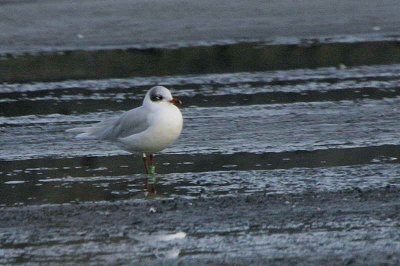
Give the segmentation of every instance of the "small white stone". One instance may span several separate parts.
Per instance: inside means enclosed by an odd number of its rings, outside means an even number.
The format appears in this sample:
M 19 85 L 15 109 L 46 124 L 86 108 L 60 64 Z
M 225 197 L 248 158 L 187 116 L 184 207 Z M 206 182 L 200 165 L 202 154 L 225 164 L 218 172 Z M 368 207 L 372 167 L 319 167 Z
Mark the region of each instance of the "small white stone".
M 379 26 L 376 26 L 372 27 L 372 30 L 375 31 L 380 31 L 381 29 L 381 27 Z

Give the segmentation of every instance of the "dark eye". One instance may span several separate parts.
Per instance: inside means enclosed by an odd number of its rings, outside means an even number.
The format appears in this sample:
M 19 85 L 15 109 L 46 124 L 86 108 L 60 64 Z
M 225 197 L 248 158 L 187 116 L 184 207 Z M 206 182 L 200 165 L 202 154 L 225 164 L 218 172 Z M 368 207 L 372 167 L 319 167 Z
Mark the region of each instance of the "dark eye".
M 152 101 L 160 101 L 164 98 L 160 95 L 152 95 L 151 98 Z

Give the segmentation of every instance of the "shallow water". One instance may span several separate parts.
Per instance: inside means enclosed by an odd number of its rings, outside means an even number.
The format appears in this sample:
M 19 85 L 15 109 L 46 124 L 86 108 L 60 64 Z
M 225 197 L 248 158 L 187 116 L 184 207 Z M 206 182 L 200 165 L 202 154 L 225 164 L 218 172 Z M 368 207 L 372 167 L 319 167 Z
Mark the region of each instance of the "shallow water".
M 170 72 L 160 71 L 126 73 L 120 69 L 113 72 L 96 72 L 96 79 L 69 80 L 76 74 L 68 72 L 69 60 L 77 58 L 75 53 L 57 56 L 52 59 L 49 54 L 22 55 L 15 58 L 9 57 L 2 61 L 11 73 L 34 58 L 38 61 L 53 60 L 54 64 L 67 64 L 67 69 L 55 68 L 59 76 L 40 68 L 42 75 L 18 77 L 8 75 L 4 80 L 41 79 L 45 81 L 24 83 L 3 83 L 0 87 L 0 123 L 1 127 L 0 152 L 1 167 L 0 174 L 0 205 L 55 203 L 145 198 L 141 160 L 105 142 L 74 139 L 72 134 L 64 133 L 67 128 L 89 124 L 115 115 L 139 105 L 147 89 L 156 83 L 172 88 L 174 94 L 183 100 L 184 130 L 179 140 L 172 146 L 158 155 L 157 197 L 206 197 L 258 192 L 273 193 L 300 193 L 304 191 L 332 191 L 360 186 L 364 188 L 383 187 L 389 184 L 398 185 L 398 167 L 400 152 L 399 140 L 400 68 L 399 62 L 400 48 L 393 42 L 362 43 L 265 46 L 258 44 L 243 44 L 221 47 L 166 49 L 138 51 L 106 51 L 102 54 L 128 54 L 132 58 L 139 56 L 145 61 L 156 57 L 167 65 L 169 56 L 180 62 L 193 63 L 192 57 L 203 53 L 211 61 L 203 66 L 196 64 L 190 74 L 181 70 L 182 65 L 171 65 Z M 270 64 L 238 59 L 238 53 L 252 54 L 253 57 L 266 56 L 263 60 L 276 59 Z M 109 78 L 138 74 L 152 75 L 148 77 Z M 390 58 L 377 56 L 388 49 L 394 54 Z M 369 50 L 378 51 L 372 56 L 362 57 L 358 55 Z M 83 56 L 94 56 L 97 52 L 78 52 Z M 61 78 L 69 79 L 65 81 L 47 81 Z M 291 51 L 286 61 L 284 51 Z M 213 68 L 213 62 L 224 62 Z M 82 71 L 88 78 L 93 76 L 88 72 Z M 305 62 L 297 62 L 295 58 L 303 58 Z M 125 57 L 116 57 L 112 60 L 121 60 Z M 349 60 L 348 53 L 355 55 Z

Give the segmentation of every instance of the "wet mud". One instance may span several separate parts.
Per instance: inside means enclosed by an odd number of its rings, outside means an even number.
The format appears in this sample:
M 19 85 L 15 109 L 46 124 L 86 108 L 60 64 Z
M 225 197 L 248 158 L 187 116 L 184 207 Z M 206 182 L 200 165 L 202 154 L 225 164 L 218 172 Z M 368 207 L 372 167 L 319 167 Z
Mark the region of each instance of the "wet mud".
M 399 211 L 400 173 L 400 48 L 396 35 L 387 38 L 366 38 L 361 41 L 351 38 L 315 38 L 283 43 L 255 41 L 200 45 L 138 47 L 76 48 L 52 52 L 40 45 L 29 53 L 0 52 L 0 252 L 0 264 L 105 265 L 117 264 L 172 265 L 206 264 L 217 265 L 374 265 L 381 264 L 396 265 L 400 263 Z M 145 192 L 142 158 L 126 153 L 109 143 L 91 140 L 76 140 L 66 129 L 89 124 L 117 115 L 140 104 L 145 92 L 155 84 L 164 85 L 183 101 L 184 131 L 177 142 L 157 156 L 156 195 Z
M 399 189 L 391 186 L 380 189 L 348 189 L 333 193 L 319 193 L 315 192 L 274 194 L 258 193 L 236 196 L 188 199 L 178 198 L 74 204 L 27 206 L 2 209 L 0 238 L 2 255 L 0 259 L 0 263 L 13 263 L 78 264 L 83 263 L 88 265 L 107 264 L 139 264 L 154 265 L 164 264 L 171 265 L 208 264 L 241 265 L 245 264 L 298 265 L 323 264 L 332 265 L 374 265 L 384 263 L 396 266 L 400 261 L 400 238 L 398 233 L 400 201 L 398 197 Z

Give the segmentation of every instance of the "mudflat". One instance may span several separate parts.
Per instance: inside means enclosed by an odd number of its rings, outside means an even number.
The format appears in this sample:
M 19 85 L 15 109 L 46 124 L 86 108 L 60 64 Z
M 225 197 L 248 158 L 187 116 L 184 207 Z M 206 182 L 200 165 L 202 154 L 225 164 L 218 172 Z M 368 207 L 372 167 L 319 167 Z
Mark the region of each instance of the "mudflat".
M 45 0 L 39 2 L 35 1 L 1 1 L 0 6 L 0 52 L 18 52 L 88 49 L 98 49 L 122 47 L 169 47 L 250 41 L 287 42 L 303 38 L 344 37 L 352 39 L 367 37 L 381 38 L 393 34 L 398 36 L 400 21 L 399 17 L 400 7 L 396 0 L 383 0 L 378 3 L 372 0 L 358 1 L 343 0 L 332 2 L 322 0 L 296 1 L 287 0 L 275 1 L 252 0 L 248 1 L 211 1 L 146 0 L 132 1 L 126 0 L 106 1 L 86 0 L 77 2 L 64 0 L 53 1 Z
M 399 6 L 397 1 L 312 1 L 228 1 L 112 1 L 82 1 L 74 3 L 63 1 L 1 1 L 0 6 L 0 259 L 0 264 L 96 265 L 100 264 L 185 265 L 266 265 L 375 265 L 379 264 L 398 265 L 400 258 L 399 220 L 400 162 L 400 85 Z M 144 175 L 140 156 L 133 156 L 108 143 L 91 140 L 78 141 L 64 131 L 69 128 L 86 125 L 115 116 L 140 104 L 145 92 L 154 85 L 164 85 L 183 101 L 184 131 L 174 145 L 157 155 L 157 194 L 151 195 L 144 190 Z
M 257 264 L 288 265 L 294 263 L 298 265 L 323 264 L 332 265 L 355 264 L 374 265 L 382 263 L 394 265 L 399 263 L 400 238 L 398 233 L 400 201 L 398 196 L 399 190 L 389 187 L 381 189 L 364 191 L 358 188 L 336 193 L 312 193 L 277 195 L 270 196 L 260 193 L 246 196 L 188 199 L 179 198 L 139 201 L 105 202 L 77 204 L 17 207 L 2 209 L 0 218 L 2 253 L 0 263 L 9 263 L 94 264 L 120 263 L 125 264 L 137 263 L 155 265 L 160 263 L 171 264 Z

